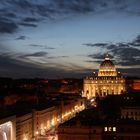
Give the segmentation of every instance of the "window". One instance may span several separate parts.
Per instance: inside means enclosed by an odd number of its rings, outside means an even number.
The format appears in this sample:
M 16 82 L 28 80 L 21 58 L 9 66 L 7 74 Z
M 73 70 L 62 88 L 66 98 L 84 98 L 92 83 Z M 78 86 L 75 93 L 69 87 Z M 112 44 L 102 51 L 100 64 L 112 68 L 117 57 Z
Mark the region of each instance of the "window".
M 104 127 L 104 131 L 106 132 L 107 131 L 107 127 Z
M 116 132 L 116 127 L 110 127 L 112 126 L 108 127 L 104 127 L 104 131 L 107 132 L 107 131 L 112 132 Z
M 116 132 L 116 127 L 113 127 L 113 131 Z
M 108 130 L 111 131 L 112 131 L 112 128 L 110 126 Z

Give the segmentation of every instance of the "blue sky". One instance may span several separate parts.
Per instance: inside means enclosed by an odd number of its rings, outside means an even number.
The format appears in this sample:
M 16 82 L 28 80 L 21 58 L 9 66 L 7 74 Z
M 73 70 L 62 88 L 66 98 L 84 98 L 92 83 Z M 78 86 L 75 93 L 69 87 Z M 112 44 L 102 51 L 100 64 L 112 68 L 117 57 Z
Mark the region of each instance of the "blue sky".
M 119 0 L 116 4 L 116 0 L 73 0 L 69 1 L 65 0 L 22 0 L 24 1 L 16 0 L 15 1 L 9 0 L 2 0 L 0 7 L 0 63 L 1 67 L 0 72 L 0 76 L 18 78 L 40 77 L 49 78 L 78 77 L 83 77 L 93 71 L 98 69 L 100 63 L 104 58 L 104 54 L 108 53 L 112 56 L 113 61 L 124 75 L 139 75 L 140 65 L 140 31 L 139 27 L 140 23 L 140 0 Z

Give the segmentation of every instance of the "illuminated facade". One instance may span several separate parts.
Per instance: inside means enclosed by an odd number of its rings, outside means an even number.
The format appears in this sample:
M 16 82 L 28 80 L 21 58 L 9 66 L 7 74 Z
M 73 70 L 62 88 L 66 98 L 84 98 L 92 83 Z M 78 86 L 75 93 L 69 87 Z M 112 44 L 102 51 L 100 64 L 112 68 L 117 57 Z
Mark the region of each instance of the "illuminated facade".
M 85 109 L 86 106 L 84 105 L 86 104 L 85 99 L 86 98 L 75 98 L 72 100 L 63 101 L 57 106 L 49 106 L 51 107 L 41 109 L 33 110 L 30 112 L 26 114 L 17 115 L 3 119 L 0 119 L 0 140 L 39 140 L 40 138 L 45 139 L 48 137 L 47 132 L 52 129 L 57 127 L 60 124 L 74 117 L 76 114 L 77 113 Z
M 76 113 L 77 113 L 85 109 L 85 99 L 81 98 L 80 98 L 76 100 L 72 100 L 67 104 L 66 105 L 63 101 L 60 106 L 54 106 L 43 110 L 37 111 L 37 110 L 33 113 L 34 115 L 34 133 L 34 137 L 46 136 L 46 132 L 47 132 L 52 129 L 56 127 L 60 124 L 74 117 Z M 21 140 L 23 140 L 22 138 Z
M 0 140 L 16 140 L 16 117 L 14 116 L 13 116 L 0 120 Z
M 32 113 L 29 113 L 21 116 L 17 116 L 16 119 L 16 140 L 28 140 L 32 139 L 32 137 L 33 131 L 32 133 L 33 127 L 32 129 L 33 124 Z
M 105 96 L 113 94 L 114 95 L 118 95 L 125 92 L 125 80 L 121 74 L 121 73 L 116 70 L 115 66 L 111 60 L 110 59 L 108 55 L 106 55 L 104 60 L 101 64 L 98 73 L 95 73 L 95 72 L 90 76 L 85 78 L 84 80 L 83 87 L 84 85 L 83 97 L 87 97 L 89 99 L 99 96 L 100 97 L 105 97 Z

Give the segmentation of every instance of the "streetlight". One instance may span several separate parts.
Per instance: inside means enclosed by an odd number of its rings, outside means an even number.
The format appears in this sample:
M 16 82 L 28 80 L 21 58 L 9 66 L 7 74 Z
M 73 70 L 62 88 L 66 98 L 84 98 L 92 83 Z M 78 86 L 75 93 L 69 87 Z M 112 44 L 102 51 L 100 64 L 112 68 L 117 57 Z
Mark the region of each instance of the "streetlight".
M 38 140 L 39 131 L 36 131 L 36 140 Z

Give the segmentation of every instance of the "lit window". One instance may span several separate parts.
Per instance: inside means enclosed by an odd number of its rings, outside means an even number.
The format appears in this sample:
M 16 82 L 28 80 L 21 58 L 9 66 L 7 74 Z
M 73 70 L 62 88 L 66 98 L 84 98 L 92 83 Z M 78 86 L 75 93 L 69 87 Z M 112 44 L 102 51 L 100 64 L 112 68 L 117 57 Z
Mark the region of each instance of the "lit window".
M 104 127 L 104 131 L 106 132 L 107 131 L 107 127 Z
M 109 131 L 112 131 L 112 129 L 113 128 L 109 127 Z
M 116 132 L 116 127 L 113 127 L 113 131 Z
M 40 132 L 36 131 L 36 135 L 40 134 L 38 133 Z

